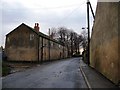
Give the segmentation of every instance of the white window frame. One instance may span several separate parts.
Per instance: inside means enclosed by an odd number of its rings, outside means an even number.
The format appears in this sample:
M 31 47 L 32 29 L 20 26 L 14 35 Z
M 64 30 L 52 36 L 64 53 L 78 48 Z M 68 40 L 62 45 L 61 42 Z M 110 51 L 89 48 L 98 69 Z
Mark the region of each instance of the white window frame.
M 34 34 L 30 34 L 30 40 L 33 40 L 34 38 Z

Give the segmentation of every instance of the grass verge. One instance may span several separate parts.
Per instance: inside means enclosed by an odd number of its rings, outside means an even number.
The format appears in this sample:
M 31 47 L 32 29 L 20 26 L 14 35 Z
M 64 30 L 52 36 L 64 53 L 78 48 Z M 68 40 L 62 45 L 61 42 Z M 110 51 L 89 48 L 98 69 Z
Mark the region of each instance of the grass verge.
M 2 62 L 2 76 L 6 76 L 6 75 L 10 74 L 10 70 L 11 70 L 9 66 L 10 65 L 8 65 L 4 62 Z

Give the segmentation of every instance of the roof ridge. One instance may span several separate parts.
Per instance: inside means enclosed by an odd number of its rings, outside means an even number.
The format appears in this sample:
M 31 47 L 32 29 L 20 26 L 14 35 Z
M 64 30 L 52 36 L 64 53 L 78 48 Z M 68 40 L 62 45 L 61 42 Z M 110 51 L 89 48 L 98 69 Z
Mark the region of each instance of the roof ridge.
M 41 36 L 55 42 L 60 44 L 63 45 L 63 44 L 56 40 L 51 38 L 47 35 L 41 32 L 38 32 L 33 28 L 29 26 L 24 23 L 21 24 L 17 27 L 7 34 L 6 35 L 6 36 L 13 32 L 14 31 L 18 28 L 23 25 L 27 27 L 38 35 L 39 35 L 39 38 Z

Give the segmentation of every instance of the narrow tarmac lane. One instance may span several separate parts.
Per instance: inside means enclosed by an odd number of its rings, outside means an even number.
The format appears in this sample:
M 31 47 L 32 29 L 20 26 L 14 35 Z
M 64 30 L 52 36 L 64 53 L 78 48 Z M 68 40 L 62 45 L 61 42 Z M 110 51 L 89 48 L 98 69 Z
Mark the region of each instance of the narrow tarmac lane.
M 3 88 L 87 88 L 87 86 L 85 82 L 79 67 L 80 67 L 80 58 L 71 58 L 73 59 L 68 59 L 62 60 L 46 63 L 44 63 L 30 69 L 24 70 L 26 71 L 19 72 L 9 75 L 4 78 L 2 82 Z

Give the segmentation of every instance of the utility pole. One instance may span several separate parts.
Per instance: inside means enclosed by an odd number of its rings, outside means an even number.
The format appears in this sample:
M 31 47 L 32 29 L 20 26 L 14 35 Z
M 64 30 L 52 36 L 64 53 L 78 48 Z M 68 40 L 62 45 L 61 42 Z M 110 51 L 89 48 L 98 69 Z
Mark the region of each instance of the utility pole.
M 88 56 L 88 66 L 90 63 L 90 24 L 89 11 L 89 6 L 90 2 L 91 1 L 87 0 L 87 18 L 88 28 L 87 26 L 88 32 L 88 48 L 87 52 Z
M 89 0 L 87 0 L 87 23 L 88 25 L 86 29 L 88 30 L 88 43 L 87 50 L 88 62 L 88 66 L 90 63 L 90 16 L 89 11 L 90 13 L 89 8 L 90 7 L 92 14 L 94 20 L 95 18 L 95 16 L 93 11 L 92 6 Z M 84 29 L 85 29 L 85 27 L 81 28 Z

